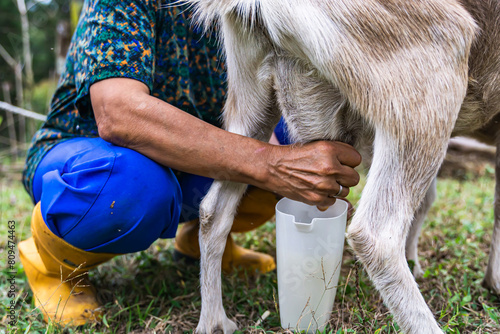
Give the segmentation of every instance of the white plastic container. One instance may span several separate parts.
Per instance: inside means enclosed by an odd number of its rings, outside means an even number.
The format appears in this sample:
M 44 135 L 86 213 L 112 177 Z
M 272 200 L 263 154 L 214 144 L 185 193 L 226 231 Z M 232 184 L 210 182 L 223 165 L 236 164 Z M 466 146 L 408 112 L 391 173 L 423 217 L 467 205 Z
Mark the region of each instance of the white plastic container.
M 324 211 L 320 211 L 314 206 L 284 198 L 276 205 L 277 270 L 280 318 L 282 327 L 288 329 L 312 332 L 323 329 L 328 321 L 332 310 L 341 268 L 348 206 L 347 202 L 339 200 L 331 207 Z

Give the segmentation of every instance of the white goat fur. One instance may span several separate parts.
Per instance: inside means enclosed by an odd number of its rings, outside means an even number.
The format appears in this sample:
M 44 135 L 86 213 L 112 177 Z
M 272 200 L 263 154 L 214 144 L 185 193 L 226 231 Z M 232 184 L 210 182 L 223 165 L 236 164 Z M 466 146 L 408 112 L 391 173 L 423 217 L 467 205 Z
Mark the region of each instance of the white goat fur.
M 496 115 L 500 112 L 500 54 L 498 50 L 500 31 L 495 22 L 500 16 L 499 0 L 419 0 L 184 0 L 195 9 L 197 21 L 207 27 L 214 23 L 218 25 L 226 57 L 228 76 L 228 93 L 224 113 L 225 128 L 229 131 L 267 141 L 282 113 L 294 141 L 301 143 L 322 139 L 345 141 L 359 148 L 368 141 L 373 143 L 373 161 L 358 209 L 348 229 L 348 240 L 404 333 L 442 333 L 420 292 L 406 262 L 405 253 L 417 263 L 416 272 L 420 271 L 416 250 L 418 233 L 435 191 L 431 184 L 443 160 L 449 138 L 453 135 L 471 135 L 494 142 L 497 137 Z M 221 260 L 226 239 L 245 185 L 216 180 L 201 205 L 201 228 L 200 232 L 202 309 L 197 333 L 207 333 L 219 330 L 229 334 L 237 328 L 225 315 L 221 298 Z M 487 286 L 500 294 L 500 213 L 496 209 L 493 243 L 485 281 Z M 472 11 L 481 14 L 473 18 Z

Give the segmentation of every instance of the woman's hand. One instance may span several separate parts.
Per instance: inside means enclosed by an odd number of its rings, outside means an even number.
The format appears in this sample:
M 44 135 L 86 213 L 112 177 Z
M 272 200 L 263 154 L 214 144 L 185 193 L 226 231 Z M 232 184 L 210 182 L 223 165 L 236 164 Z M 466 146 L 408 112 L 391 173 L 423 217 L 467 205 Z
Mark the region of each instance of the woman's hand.
M 335 203 L 337 197 L 346 197 L 349 192 L 349 188 L 358 184 L 360 175 L 353 169 L 361 163 L 361 156 L 353 147 L 345 143 L 328 141 L 319 141 L 302 145 L 274 146 L 268 150 L 268 165 L 266 181 L 264 187 L 283 196 L 312 205 L 316 205 L 321 209 L 325 209 Z

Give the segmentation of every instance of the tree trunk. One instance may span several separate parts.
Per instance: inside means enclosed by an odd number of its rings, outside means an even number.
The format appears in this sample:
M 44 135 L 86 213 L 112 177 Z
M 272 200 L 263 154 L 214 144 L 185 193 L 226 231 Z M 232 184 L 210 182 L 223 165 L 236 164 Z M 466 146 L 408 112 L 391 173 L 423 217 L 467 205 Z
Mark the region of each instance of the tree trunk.
M 31 110 L 32 108 L 32 94 L 34 83 L 34 77 L 32 61 L 32 55 L 30 45 L 30 40 L 29 23 L 26 5 L 24 0 L 17 0 L 17 4 L 21 20 L 22 37 L 23 47 L 23 55 L 26 78 L 24 97 L 23 104 L 18 106 Z M 30 119 L 26 119 L 23 117 L 20 118 L 21 136 L 22 143 L 26 143 L 26 129 L 30 135 L 34 133 L 34 122 Z
M 6 117 L 10 143 L 9 143 L 11 155 L 13 157 L 17 157 L 18 152 L 17 145 L 16 130 L 15 125 L 14 116 L 11 112 L 6 112 Z M 5 81 L 2 85 L 2 89 L 4 98 L 4 101 L 10 104 L 11 103 L 10 94 L 10 85 L 6 82 Z
M 71 26 L 69 20 L 63 19 L 58 22 L 56 30 L 56 41 L 55 45 L 56 63 L 56 72 L 58 79 L 63 72 L 65 68 L 66 57 L 69 47 L 71 40 Z
M 26 109 L 31 109 L 31 91 L 33 87 L 34 83 L 34 78 L 32 62 L 32 55 L 30 45 L 29 20 L 28 19 L 26 5 L 24 0 L 17 0 L 17 4 L 20 15 L 22 32 L 23 53 L 24 65 L 25 65 L 26 83 L 25 87 L 26 89 L 26 104 L 20 106 L 28 108 Z
M 15 67 L 15 72 L 16 94 L 16 105 L 23 107 L 24 94 L 22 78 L 22 63 L 18 60 Z M 18 116 L 19 122 L 19 142 L 23 144 L 26 142 L 26 125 L 25 118 L 21 116 Z

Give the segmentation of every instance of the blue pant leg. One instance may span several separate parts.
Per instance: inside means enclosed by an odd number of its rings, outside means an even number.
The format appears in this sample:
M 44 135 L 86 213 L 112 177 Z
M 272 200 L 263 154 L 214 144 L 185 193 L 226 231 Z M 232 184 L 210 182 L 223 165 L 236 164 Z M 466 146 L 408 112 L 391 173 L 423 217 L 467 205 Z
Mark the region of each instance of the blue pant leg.
M 292 144 L 292 141 L 289 135 L 288 127 L 287 126 L 285 121 L 283 117 L 282 116 L 274 131 L 275 134 L 278 140 L 281 145 L 288 145 Z
M 180 220 L 180 222 L 187 222 L 199 218 L 199 207 L 203 198 L 208 192 L 213 182 L 213 179 L 188 173 L 181 173 L 178 179 L 182 191 L 183 199 Z
M 41 202 L 42 215 L 51 231 L 76 247 L 88 251 L 114 253 L 129 253 L 146 249 L 159 237 L 167 238 L 175 236 L 182 204 L 182 196 L 178 181 L 171 170 L 160 165 L 139 153 L 129 149 L 113 145 L 99 138 L 77 138 L 62 143 L 53 148 L 44 158 L 37 169 L 33 185 L 35 200 Z

